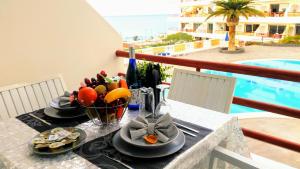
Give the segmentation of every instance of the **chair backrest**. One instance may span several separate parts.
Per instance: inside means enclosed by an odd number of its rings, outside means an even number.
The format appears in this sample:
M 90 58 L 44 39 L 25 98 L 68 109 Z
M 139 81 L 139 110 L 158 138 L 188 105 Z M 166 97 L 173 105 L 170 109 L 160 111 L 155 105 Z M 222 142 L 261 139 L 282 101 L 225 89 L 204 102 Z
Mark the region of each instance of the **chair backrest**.
M 212 151 L 209 164 L 209 169 L 214 169 L 215 163 L 215 159 L 219 159 L 224 161 L 230 164 L 240 168 L 243 169 L 259 169 L 266 168 L 257 164 L 252 160 L 236 153 L 226 149 L 219 146 L 218 146 Z
M 21 114 L 34 111 L 43 108 L 47 107 L 52 99 L 57 97 L 63 94 L 66 89 L 66 86 L 61 76 L 57 76 L 49 79 L 31 83 L 17 84 L 0 88 L 0 120 L 11 118 Z
M 168 97 L 170 99 L 175 100 L 186 103 L 225 113 L 228 113 L 230 109 L 230 106 L 232 102 L 235 84 L 235 78 L 233 78 L 222 76 L 207 74 L 194 71 L 183 70 L 179 69 L 175 69 L 173 75 L 170 89 Z

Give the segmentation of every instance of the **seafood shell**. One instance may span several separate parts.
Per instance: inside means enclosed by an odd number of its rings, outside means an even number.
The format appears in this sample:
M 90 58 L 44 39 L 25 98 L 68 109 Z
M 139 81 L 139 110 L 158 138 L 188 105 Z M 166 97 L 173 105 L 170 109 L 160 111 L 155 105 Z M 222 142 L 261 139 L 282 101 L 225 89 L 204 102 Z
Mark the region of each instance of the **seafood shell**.
M 44 148 L 48 148 L 49 146 L 49 144 L 39 144 L 35 145 L 35 148 L 40 149 Z
M 43 144 L 47 143 L 47 140 L 41 137 L 36 137 L 38 138 L 34 138 L 32 141 L 33 144 Z
M 61 147 L 65 145 L 64 143 L 60 142 L 53 142 L 55 143 L 51 143 L 49 146 L 49 148 L 53 149 Z
M 75 128 L 66 128 L 64 129 L 72 133 L 75 132 Z
M 57 128 L 55 128 L 51 130 L 51 133 L 54 134 L 65 129 L 62 128 L 60 127 Z
M 64 143 L 66 145 L 72 143 L 76 141 L 77 140 L 69 139 L 65 139 L 60 142 Z
M 79 132 L 75 132 L 71 134 L 67 137 L 67 138 L 75 140 L 80 136 L 80 133 Z

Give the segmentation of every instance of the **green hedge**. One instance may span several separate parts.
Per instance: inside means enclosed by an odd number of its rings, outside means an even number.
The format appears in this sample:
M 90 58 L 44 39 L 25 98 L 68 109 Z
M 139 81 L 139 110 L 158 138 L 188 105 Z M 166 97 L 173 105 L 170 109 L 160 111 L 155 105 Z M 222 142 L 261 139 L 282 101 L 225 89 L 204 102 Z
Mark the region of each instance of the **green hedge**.
M 163 41 L 172 43 L 174 44 L 178 42 L 190 42 L 194 41 L 194 40 L 193 36 L 190 35 L 186 33 L 182 33 L 181 32 L 177 33 L 168 35 L 167 36 Z
M 284 44 L 300 44 L 300 35 L 296 35 L 298 36 L 288 36 L 284 38 L 282 40 L 281 39 L 279 43 Z

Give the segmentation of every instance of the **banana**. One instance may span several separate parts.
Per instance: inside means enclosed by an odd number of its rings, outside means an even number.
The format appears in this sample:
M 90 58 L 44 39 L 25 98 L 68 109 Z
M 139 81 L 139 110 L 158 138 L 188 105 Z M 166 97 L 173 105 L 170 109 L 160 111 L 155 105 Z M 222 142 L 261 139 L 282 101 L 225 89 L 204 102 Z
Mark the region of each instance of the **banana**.
M 108 93 L 107 94 L 104 98 L 104 102 L 108 104 L 120 98 L 122 98 L 127 99 L 131 97 L 131 93 L 130 90 L 123 88 L 118 88 L 114 89 Z

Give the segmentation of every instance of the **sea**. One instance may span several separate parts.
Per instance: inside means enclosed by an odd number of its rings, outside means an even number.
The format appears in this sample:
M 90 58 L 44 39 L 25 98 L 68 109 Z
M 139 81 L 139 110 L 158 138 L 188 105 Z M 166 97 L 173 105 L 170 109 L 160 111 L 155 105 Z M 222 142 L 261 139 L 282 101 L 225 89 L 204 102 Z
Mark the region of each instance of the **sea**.
M 152 39 L 159 36 L 163 35 L 171 31 L 177 31 L 179 28 L 179 24 L 178 15 L 174 14 L 175 15 L 166 15 L 163 14 L 159 15 L 141 15 L 119 16 L 104 16 L 104 17 L 122 37 L 124 41 L 130 41 L 134 39 L 137 40 L 143 40 Z

